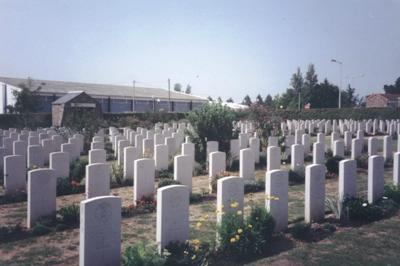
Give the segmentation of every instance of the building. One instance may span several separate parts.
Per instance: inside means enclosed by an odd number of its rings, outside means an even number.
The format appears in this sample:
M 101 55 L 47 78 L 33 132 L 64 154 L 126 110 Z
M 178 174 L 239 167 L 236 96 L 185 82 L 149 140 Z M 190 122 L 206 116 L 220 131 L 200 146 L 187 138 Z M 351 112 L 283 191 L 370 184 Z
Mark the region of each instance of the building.
M 73 115 L 75 113 L 81 113 L 90 114 L 95 119 L 101 117 L 101 107 L 98 101 L 97 101 L 84 92 L 80 91 L 76 91 L 74 92 L 70 92 L 59 98 L 52 103 L 52 125 L 57 127 L 63 125 L 69 115 Z
M 13 91 L 20 90 L 23 85 L 32 90 L 37 90 L 37 95 L 39 104 L 38 108 L 38 112 L 52 112 L 52 103 L 69 92 L 72 91 L 83 91 L 100 103 L 102 113 L 141 112 L 165 111 L 178 112 L 186 112 L 198 108 L 208 101 L 204 98 L 188 94 L 157 88 L 138 87 L 117 85 L 99 84 L 58 81 L 41 80 L 29 78 L 25 79 L 18 78 L 0 77 L 0 86 L 1 90 L 0 99 L 0 113 L 5 113 L 7 105 L 14 105 L 15 99 L 13 95 Z
M 400 107 L 400 95 L 394 94 L 390 94 L 381 93 L 377 94 L 373 94 L 366 96 L 366 107 L 387 107 L 396 108 Z

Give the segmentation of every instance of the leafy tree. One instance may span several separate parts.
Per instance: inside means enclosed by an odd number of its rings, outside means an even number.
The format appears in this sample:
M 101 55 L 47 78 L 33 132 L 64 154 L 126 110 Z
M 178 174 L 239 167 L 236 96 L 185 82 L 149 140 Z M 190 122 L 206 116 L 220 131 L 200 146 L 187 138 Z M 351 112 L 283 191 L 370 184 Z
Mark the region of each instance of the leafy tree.
M 202 108 L 188 113 L 188 119 L 193 129 L 188 131 L 191 140 L 196 146 L 196 152 L 195 156 L 197 162 L 204 163 L 206 160 L 206 145 L 207 141 L 218 141 L 220 151 L 229 152 L 230 140 L 233 136 L 233 122 L 235 118 L 235 114 L 229 107 L 223 106 L 219 103 L 204 104 Z
M 297 72 L 293 74 L 291 79 L 290 84 L 294 90 L 298 95 L 298 108 L 300 111 L 301 107 L 301 92 L 304 86 L 304 80 L 300 69 L 298 66 L 297 71 Z
M 274 101 L 271 95 L 269 93 L 266 97 L 264 102 L 265 106 L 270 107 L 274 107 Z
M 311 89 L 310 94 L 309 101 L 307 101 L 311 104 L 311 108 L 335 108 L 337 107 L 338 99 L 339 88 L 336 86 L 332 84 L 326 79 L 325 78 L 324 82 L 318 84 L 314 87 Z
M 218 97 L 217 99 L 218 103 L 222 103 L 223 102 L 221 97 Z
M 41 90 L 41 85 L 34 89 L 32 80 L 28 77 L 27 83 L 23 83 L 18 86 L 21 90 L 14 90 L 12 93 L 15 98 L 15 102 L 14 106 L 7 106 L 8 112 L 21 114 L 24 121 L 25 126 L 28 126 L 31 119 L 31 113 L 37 112 L 39 105 L 39 101 L 37 96 L 37 92 Z
M 242 104 L 249 106 L 252 104 L 252 103 L 251 99 L 249 95 L 246 95 L 243 100 Z
M 264 103 L 264 102 L 261 95 L 259 93 L 256 98 L 256 103 L 259 104 L 263 105 Z
M 181 92 L 182 86 L 180 83 L 176 83 L 175 85 L 174 83 L 174 91 Z
M 191 94 L 191 86 L 188 84 L 186 87 L 185 93 L 187 94 Z
M 208 101 L 214 101 L 212 97 L 210 96 L 207 97 Z
M 400 77 L 398 78 L 397 79 L 393 85 L 386 85 L 385 83 L 383 90 L 384 88 L 385 93 L 388 94 L 400 94 Z
M 227 99 L 226 102 L 231 103 L 232 103 L 235 101 L 231 98 L 233 97 L 231 97 Z
M 313 64 L 312 63 L 308 65 L 308 69 L 305 76 L 304 81 L 304 86 L 302 95 L 303 101 L 303 103 L 308 103 L 309 101 L 310 94 L 313 89 L 318 83 L 318 77 L 315 71 L 315 68 Z
M 361 102 L 361 100 L 358 95 L 355 94 L 355 88 L 351 88 L 350 85 L 349 85 L 346 90 L 341 93 L 341 99 L 343 108 L 344 107 L 352 107 L 359 106 Z

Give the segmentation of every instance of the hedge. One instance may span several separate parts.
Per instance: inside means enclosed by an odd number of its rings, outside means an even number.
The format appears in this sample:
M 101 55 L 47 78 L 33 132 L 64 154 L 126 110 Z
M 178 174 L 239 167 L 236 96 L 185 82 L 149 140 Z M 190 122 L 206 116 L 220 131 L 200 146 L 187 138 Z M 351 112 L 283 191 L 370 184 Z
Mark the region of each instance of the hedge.
M 23 128 L 27 127 L 29 128 L 46 127 L 50 127 L 52 123 L 52 117 L 51 113 L 33 113 L 35 114 L 30 114 L 28 118 L 26 120 L 23 115 L 17 114 L 0 114 L 0 128 L 2 129 L 17 128 Z M 26 125 L 25 121 L 27 121 Z
M 303 120 L 320 119 L 352 119 L 356 120 L 369 119 L 400 119 L 400 108 L 343 108 L 339 109 L 335 108 L 325 108 L 323 109 L 293 110 L 271 110 L 267 112 L 270 117 L 276 116 L 282 119 L 299 119 Z M 249 112 L 251 111 L 247 110 L 239 113 L 241 114 L 238 116 L 244 119 L 249 116 Z

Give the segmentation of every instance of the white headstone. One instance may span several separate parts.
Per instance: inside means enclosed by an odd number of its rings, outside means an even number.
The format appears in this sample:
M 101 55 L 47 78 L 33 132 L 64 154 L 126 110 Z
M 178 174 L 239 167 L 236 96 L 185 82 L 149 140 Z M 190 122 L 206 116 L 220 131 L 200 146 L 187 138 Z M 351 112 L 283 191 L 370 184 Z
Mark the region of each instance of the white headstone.
M 384 192 L 384 160 L 383 156 L 375 155 L 374 156 L 370 156 L 368 160 L 368 202 L 370 203 L 374 203 L 374 202 L 382 197 Z
M 50 161 L 49 168 L 53 170 L 54 170 L 54 172 L 55 178 L 64 177 L 69 177 L 70 169 L 69 154 L 65 152 L 52 152 L 54 153 L 50 153 Z
M 146 158 L 142 159 L 134 160 L 134 204 L 135 204 L 144 197 L 153 197 L 155 190 L 155 163 L 153 159 Z
M 108 196 L 110 193 L 110 168 L 109 164 L 105 163 L 97 163 L 93 164 L 86 165 L 86 175 L 85 180 L 86 188 L 85 186 L 86 192 L 86 197 L 87 199 L 95 197 L 104 196 Z
M 326 170 L 324 165 L 317 164 L 313 164 L 306 167 L 305 182 L 305 221 L 308 223 L 315 222 L 319 221 L 323 219 L 325 214 L 325 174 Z
M 280 231 L 286 229 L 288 222 L 288 172 L 281 170 L 266 171 L 265 194 L 266 192 L 266 207 L 273 217 L 276 223 L 275 228 L 276 231 Z

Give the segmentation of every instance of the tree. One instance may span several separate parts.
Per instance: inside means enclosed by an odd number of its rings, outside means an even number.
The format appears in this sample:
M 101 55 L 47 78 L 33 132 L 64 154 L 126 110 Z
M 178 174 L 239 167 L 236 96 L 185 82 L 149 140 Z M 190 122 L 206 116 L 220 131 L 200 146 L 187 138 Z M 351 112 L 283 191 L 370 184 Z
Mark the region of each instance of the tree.
M 222 103 L 222 98 L 220 97 L 217 98 L 218 103 Z
M 266 97 L 264 102 L 265 106 L 269 107 L 273 107 L 274 106 L 274 102 L 272 97 L 269 93 Z
M 317 84 L 316 86 L 311 89 L 310 93 L 309 102 L 311 106 L 311 108 L 336 108 L 337 106 L 337 100 L 339 89 L 338 87 L 332 84 L 326 79 L 321 83 Z
M 304 86 L 304 80 L 300 69 L 298 66 L 297 71 L 297 72 L 293 74 L 291 79 L 290 84 L 294 90 L 298 95 L 298 108 L 300 111 L 301 107 L 301 92 Z
M 388 94 L 400 94 L 400 77 L 398 78 L 397 79 L 393 85 L 386 85 L 385 83 L 383 90 L 384 88 L 385 93 Z
M 252 104 L 252 103 L 251 99 L 249 95 L 246 95 L 243 100 L 242 104 L 249 106 Z
M 256 98 L 257 105 L 258 104 L 263 105 L 264 103 L 264 102 L 261 95 L 259 93 Z
M 176 83 L 175 85 L 174 83 L 174 91 L 181 92 L 182 86 L 180 83 Z
M 355 94 L 355 88 L 351 88 L 350 85 L 349 85 L 346 90 L 341 93 L 341 98 L 342 106 L 345 107 L 352 107 L 359 106 L 361 102 L 360 96 Z
M 304 81 L 303 94 L 302 92 L 303 103 L 308 103 L 309 101 L 311 91 L 313 90 L 318 83 L 318 77 L 315 71 L 314 65 L 311 62 L 308 66 L 308 69 L 305 76 Z
M 231 97 L 227 99 L 226 102 L 231 103 L 232 103 L 235 101 L 231 98 L 233 97 Z
M 185 93 L 187 94 L 191 94 L 191 86 L 188 84 L 186 87 Z
M 207 97 L 208 101 L 214 101 L 212 97 L 210 96 Z

